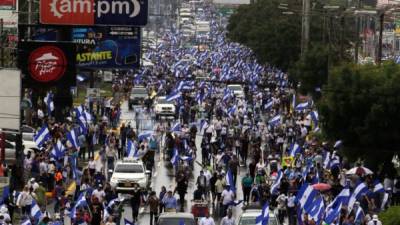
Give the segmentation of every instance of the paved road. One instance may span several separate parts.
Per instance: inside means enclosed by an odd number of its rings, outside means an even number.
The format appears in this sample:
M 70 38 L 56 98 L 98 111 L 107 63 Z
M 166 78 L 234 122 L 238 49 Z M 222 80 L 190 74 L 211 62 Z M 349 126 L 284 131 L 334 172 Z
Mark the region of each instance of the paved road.
M 151 185 L 152 190 L 156 191 L 157 195 L 161 190 L 161 187 L 164 186 L 169 190 L 173 190 L 175 187 L 175 175 L 173 170 L 169 166 L 169 162 L 164 162 L 162 155 L 156 154 L 155 165 L 155 170 L 153 170 Z M 186 203 L 185 212 L 190 212 L 191 206 L 191 201 L 194 190 L 196 189 L 195 180 L 200 173 L 201 167 L 199 164 L 195 163 L 194 166 L 193 175 L 189 181 L 189 185 L 186 197 Z M 121 106 L 122 111 L 121 118 L 121 122 L 131 122 L 131 126 L 136 127 L 135 111 L 129 111 L 126 101 Z M 146 113 L 140 113 L 140 118 L 145 120 L 141 120 L 140 129 L 139 133 L 144 130 L 152 130 L 157 123 L 151 119 L 150 115 Z M 150 220 L 149 211 L 148 207 L 140 207 L 139 224 L 142 225 L 148 225 Z M 127 218 L 128 220 L 132 220 L 131 209 L 129 206 L 125 206 L 124 211 L 124 218 Z M 241 187 L 237 185 L 237 199 L 243 199 Z M 197 149 L 202 149 L 200 148 L 201 138 L 202 138 L 199 134 L 196 138 Z M 239 184 L 240 179 L 239 176 L 246 173 L 246 167 L 241 167 L 240 171 L 240 175 L 238 176 L 238 184 Z M 234 215 L 239 215 L 241 211 L 239 204 L 234 211 Z M 201 159 L 201 151 L 199 150 L 197 151 L 198 159 Z M 176 195 L 177 199 L 179 197 Z

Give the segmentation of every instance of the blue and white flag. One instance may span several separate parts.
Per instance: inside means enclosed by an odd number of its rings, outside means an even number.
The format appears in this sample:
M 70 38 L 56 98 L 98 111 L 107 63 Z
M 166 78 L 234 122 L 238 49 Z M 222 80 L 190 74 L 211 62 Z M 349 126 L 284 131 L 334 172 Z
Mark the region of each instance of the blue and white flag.
M 296 196 L 296 201 L 300 206 L 300 208 L 304 208 L 306 204 L 307 206 L 311 204 L 312 204 L 313 201 L 318 192 L 310 185 L 308 183 L 304 183 L 300 190 L 298 192 Z
M 281 115 L 277 114 L 279 115 L 274 116 L 273 118 L 268 121 L 268 124 L 272 126 L 276 126 L 276 125 L 280 124 L 281 120 Z
M 179 91 L 173 91 L 166 97 L 166 101 L 172 101 L 181 97 L 182 95 L 183 94 Z
M 354 221 L 357 222 L 359 222 L 361 224 L 363 220 L 365 215 L 364 216 L 364 212 L 363 210 L 359 205 L 356 210 L 355 215 Z
M 339 220 L 339 218 L 341 210 L 342 204 L 338 204 L 335 208 L 328 208 L 326 209 L 324 222 L 327 224 L 331 224 L 335 221 Z
M 48 125 L 44 125 L 37 133 L 34 137 L 34 140 L 37 146 L 40 147 L 47 141 L 52 138 L 49 130 L 47 126 Z
M 32 224 L 29 218 L 28 218 L 22 222 L 21 221 L 21 225 L 32 225 Z
M 129 221 L 128 219 L 124 218 L 124 224 L 127 225 L 135 225 L 134 222 Z
M 295 154 L 301 153 L 301 149 L 302 150 L 299 144 L 295 143 L 291 144 L 291 145 L 289 149 L 290 153 L 290 156 L 294 157 L 295 156 L 297 155 Z
M 269 219 L 269 205 L 267 201 L 264 205 L 260 215 L 256 217 L 256 225 L 268 225 Z
M 138 138 L 139 142 L 145 140 L 145 139 L 149 139 L 153 133 L 153 131 L 145 131 L 138 135 Z
M 384 187 L 380 181 L 379 180 L 375 180 L 374 182 L 374 186 L 373 191 L 375 193 L 384 193 L 385 191 Z
M 181 130 L 181 124 L 178 122 L 175 124 L 174 125 L 171 129 L 171 132 L 180 132 Z
M 236 105 L 232 105 L 234 106 L 230 107 L 227 111 L 228 116 L 231 118 L 233 118 L 236 111 L 237 106 Z
M 310 217 L 317 223 L 315 224 L 320 224 L 320 222 L 323 218 L 324 213 L 325 209 L 324 207 L 324 203 L 321 196 L 318 196 L 312 203 L 308 205 L 306 203 L 305 208 L 305 212 L 307 212 Z
M 54 99 L 54 95 L 51 91 L 49 92 L 48 92 L 44 99 L 45 103 L 47 107 L 47 110 L 49 116 L 54 110 L 54 104 L 53 97 Z
M 175 166 L 178 164 L 179 156 L 178 150 L 175 148 L 173 149 L 174 153 L 171 160 L 171 164 Z
M 267 110 L 271 108 L 272 108 L 274 102 L 272 101 L 274 100 L 271 100 L 264 105 L 264 109 Z
M 86 192 L 82 192 L 79 196 L 75 204 L 72 208 L 70 215 L 71 218 L 76 218 L 76 212 L 77 208 L 82 207 L 88 206 L 87 205 L 86 197 L 85 196 Z
M 36 220 L 39 220 L 41 218 L 42 214 L 41 210 L 40 212 L 40 208 L 39 206 L 36 202 L 35 200 L 32 200 L 30 215 L 30 216 Z
M 126 152 L 127 158 L 137 158 L 138 156 L 138 150 L 135 143 L 131 140 L 128 140 L 126 148 Z
M 348 205 L 348 209 L 350 212 L 353 208 L 354 204 L 357 200 L 360 200 L 361 196 L 365 194 L 369 191 L 368 186 L 363 182 L 359 182 L 355 189 L 350 197 Z
M 3 191 L 2 197 L 0 203 L 0 205 L 3 205 L 7 198 L 8 199 L 10 195 L 10 189 L 9 185 L 6 186 L 4 186 Z
M 281 180 L 283 176 L 282 170 L 281 169 L 278 173 L 278 174 L 274 182 L 271 187 L 270 192 L 270 193 L 274 195 L 274 194 L 278 194 L 278 189 L 280 186 Z
M 348 187 L 346 187 L 342 189 L 342 190 L 335 198 L 327 207 L 327 209 L 337 208 L 338 205 L 348 205 L 349 200 L 351 195 L 350 194 L 350 188 Z
M 329 165 L 330 169 L 337 167 L 340 167 L 340 157 L 338 155 L 334 155 L 333 153 L 331 160 L 330 159 L 330 163 Z
M 233 174 L 231 170 L 229 168 L 226 174 L 226 185 L 229 185 L 231 191 L 236 192 L 236 184 L 234 183 Z
M 301 103 L 296 106 L 295 109 L 297 111 L 301 111 L 307 109 L 309 106 L 309 102 L 304 102 L 306 103 Z
M 328 169 L 330 165 L 330 155 L 331 155 L 329 151 L 326 151 L 323 158 L 323 167 L 324 169 Z
M 71 129 L 67 134 L 67 139 L 71 144 L 73 147 L 78 148 L 79 146 L 79 141 L 77 137 L 77 135 L 74 129 Z
M 318 127 L 319 117 L 318 112 L 316 111 L 312 111 L 310 114 L 310 115 L 315 127 Z
M 62 158 L 63 156 L 64 158 L 66 148 L 64 146 L 60 140 L 58 139 L 56 144 L 53 145 L 53 148 L 51 152 L 51 156 L 58 160 Z
M 203 119 L 202 121 L 201 119 L 200 127 L 200 131 L 202 131 L 204 127 L 205 128 L 208 127 L 208 122 L 207 121 Z
M 333 147 L 335 148 L 333 149 L 335 149 L 339 148 L 342 144 L 342 140 L 337 140 L 339 141 L 336 141 Z

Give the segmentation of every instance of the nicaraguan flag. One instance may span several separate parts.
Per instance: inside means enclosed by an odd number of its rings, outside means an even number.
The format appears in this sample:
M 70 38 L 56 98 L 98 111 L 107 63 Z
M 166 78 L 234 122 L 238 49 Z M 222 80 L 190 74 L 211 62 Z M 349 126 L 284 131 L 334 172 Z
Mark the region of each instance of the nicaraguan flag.
M 304 102 L 306 103 L 301 103 L 296 106 L 295 109 L 297 111 L 301 111 L 307 109 L 309 106 L 309 102 Z
M 183 94 L 179 91 L 173 91 L 166 97 L 166 101 L 172 101 L 181 97 L 182 95 Z
M 308 205 L 306 203 L 305 208 L 305 212 L 307 212 L 312 219 L 317 223 L 315 224 L 320 224 L 320 220 L 321 221 L 325 210 L 324 209 L 324 203 L 322 199 L 322 197 L 318 196 L 313 202 Z
M 67 139 L 71 144 L 73 147 L 77 148 L 79 147 L 79 143 L 76 133 L 74 129 L 70 129 L 72 130 L 68 132 L 67 135 Z
M 311 118 L 314 123 L 314 126 L 317 127 L 318 127 L 319 116 L 317 111 L 312 111 L 310 114 Z
M 23 225 L 32 225 L 32 224 L 29 218 L 25 220 L 20 224 Z
M 335 148 L 333 149 L 335 149 L 339 148 L 342 144 L 342 140 L 337 140 L 339 141 L 336 141 L 333 147 Z
M 174 152 L 173 156 L 171 160 L 171 164 L 175 166 L 178 164 L 179 156 L 179 155 L 178 151 L 175 147 L 173 151 L 174 151 Z
M 0 205 L 3 205 L 6 199 L 8 199 L 10 195 L 10 188 L 7 184 L 7 186 L 4 186 L 3 191 L 2 197 L 0 203 Z
M 335 207 L 336 208 L 327 208 L 325 217 L 324 222 L 327 224 L 331 224 L 336 220 L 338 220 L 340 215 L 342 204 L 340 204 Z
M 305 183 L 298 192 L 296 196 L 296 201 L 300 206 L 300 208 L 304 208 L 305 206 L 306 205 L 310 205 L 313 201 L 318 192 L 310 185 L 307 183 Z
M 228 109 L 227 113 L 230 118 L 233 118 L 234 116 L 234 114 L 236 111 L 237 106 L 235 105 L 234 105 Z
M 330 165 L 330 152 L 328 151 L 326 151 L 323 158 L 323 167 L 324 169 L 328 169 L 328 168 Z
M 363 182 L 359 182 L 355 189 L 350 197 L 348 205 L 348 209 L 350 212 L 353 208 L 355 202 L 361 198 L 361 196 L 369 191 L 368 186 Z
M 281 170 L 278 173 L 278 174 L 273 184 L 272 185 L 270 190 L 271 194 L 278 194 L 278 189 L 280 186 L 281 180 L 283 176 L 283 174 Z
M 256 225 L 268 225 L 269 219 L 269 205 L 267 201 L 264 205 L 260 215 L 256 217 Z
M 146 139 L 150 138 L 153 133 L 152 131 L 148 131 L 144 132 L 138 135 L 138 140 L 141 141 L 142 141 Z
M 301 153 L 301 148 L 299 144 L 295 143 L 293 143 L 290 147 L 290 156 L 294 156 L 292 157 L 296 156 L 297 153 Z
M 171 129 L 171 132 L 180 132 L 181 130 L 181 124 L 178 122 L 175 124 L 174 125 Z
M 87 204 L 86 197 L 85 196 L 86 192 L 82 192 L 78 198 L 78 199 L 75 204 L 72 208 L 70 215 L 71 218 L 76 218 L 76 209 L 80 207 L 84 207 L 88 205 Z
M 124 221 L 125 225 L 134 225 L 134 223 L 125 218 L 124 217 Z
M 330 169 L 334 168 L 335 167 L 339 167 L 340 165 L 340 159 L 338 155 L 333 155 L 330 161 Z
M 202 121 L 201 119 L 200 127 L 200 131 L 204 130 L 202 129 L 208 126 L 208 122 L 207 121 L 203 119 Z
M 358 206 L 356 211 L 355 213 L 355 217 L 354 221 L 356 222 L 360 222 L 361 225 L 361 221 L 362 222 L 364 218 L 364 214 L 363 209 L 359 206 Z
M 34 137 L 34 140 L 37 146 L 40 147 L 47 141 L 52 138 L 51 137 L 48 127 L 46 126 L 48 125 L 44 125 L 37 133 Z
M 49 92 L 48 92 L 44 99 L 45 103 L 46 103 L 48 115 L 50 115 L 54 110 L 54 104 L 53 97 L 54 99 L 54 95 L 51 91 Z
M 342 189 L 342 190 L 335 198 L 327 207 L 327 209 L 337 208 L 338 205 L 348 205 L 348 204 L 350 197 L 350 188 L 348 187 L 346 187 Z
M 60 140 L 57 140 L 57 143 L 53 145 L 53 148 L 51 152 L 51 156 L 57 159 L 58 160 L 62 158 L 63 156 L 64 158 L 66 148 L 64 146 Z
M 385 190 L 382 184 L 379 180 L 375 180 L 374 182 L 374 186 L 373 191 L 375 193 L 384 193 L 385 191 Z
M 229 168 L 226 174 L 226 185 L 229 185 L 231 191 L 236 192 L 236 184 L 234 182 L 233 178 L 233 174 L 231 170 Z
M 126 148 L 127 157 L 130 158 L 138 157 L 137 156 L 138 152 L 135 144 L 132 140 L 128 140 Z
M 33 201 L 32 199 L 31 209 L 30 213 L 31 217 L 35 219 L 35 220 L 39 220 L 41 218 L 42 214 L 40 210 L 40 208 L 34 199 Z
M 273 105 L 273 101 L 271 100 L 264 105 L 264 109 L 267 110 L 271 109 Z
M 273 118 L 268 121 L 268 122 L 271 126 L 275 126 L 279 124 L 280 124 L 281 120 L 281 115 L 277 114 L 279 115 L 274 116 Z

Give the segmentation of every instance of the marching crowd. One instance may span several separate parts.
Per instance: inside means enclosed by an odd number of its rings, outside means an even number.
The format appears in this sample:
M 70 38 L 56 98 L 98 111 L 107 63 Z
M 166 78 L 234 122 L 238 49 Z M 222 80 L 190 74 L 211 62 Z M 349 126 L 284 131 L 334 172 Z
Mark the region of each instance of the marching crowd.
M 151 135 L 143 138 L 138 130 L 128 124 L 120 123 L 120 101 L 107 100 L 87 103 L 71 109 L 63 122 L 52 120 L 54 109 L 51 91 L 43 100 L 33 104 L 35 112 L 29 124 L 38 128 L 34 140 L 39 149 L 27 151 L 24 157 L 24 187 L 18 191 L 12 184 L 4 189 L 0 214 L 0 224 L 16 224 L 14 218 L 17 213 L 21 218 L 21 224 L 63 224 L 70 220 L 72 224 L 119 224 L 123 219 L 126 224 L 138 222 L 139 205 L 149 205 L 151 225 L 162 212 L 185 211 L 185 196 L 190 195 L 189 199 L 207 202 L 213 206 L 215 216 L 222 218 L 220 225 L 235 225 L 234 208 L 256 206 L 277 211 L 279 223 L 300 224 L 381 225 L 377 214 L 391 205 L 400 204 L 400 179 L 380 171 L 371 171 L 359 162 L 355 164 L 346 160 L 340 153 L 341 141 L 334 143 L 323 142 L 317 139 L 315 134 L 320 133 L 318 115 L 311 99 L 297 96 L 285 73 L 274 67 L 259 64 L 251 50 L 240 45 L 226 41 L 223 25 L 211 20 L 211 43 L 213 50 L 200 51 L 197 47 L 187 48 L 180 47 L 187 40 L 177 31 L 171 30 L 164 34 L 162 43 L 154 49 L 149 49 L 144 55 L 155 64 L 141 69 L 138 73 L 116 80 L 113 89 L 117 92 L 129 92 L 130 86 L 145 85 L 150 93 L 154 91 L 159 95 L 166 95 L 168 100 L 176 105 L 176 121 L 155 127 Z M 106 178 L 107 166 L 112 169 L 116 159 L 132 156 L 132 148 L 135 154 L 140 151 L 147 169 L 154 169 L 154 154 L 147 156 L 147 152 L 164 153 L 166 158 L 176 170 L 176 187 L 173 191 L 162 187 L 161 192 L 134 190 L 129 200 L 121 199 Z M 187 193 L 190 171 L 196 161 L 203 166 L 195 181 L 196 187 L 195 193 Z M 132 209 L 132 221 L 121 218 L 124 202 L 128 202 Z M 215 225 L 211 212 L 206 212 L 200 221 L 201 225 Z M 238 83 L 242 85 L 242 94 L 238 94 L 227 87 L 226 83 Z M 205 7 L 205 17 L 211 13 L 213 7 Z M 259 222 L 268 221 L 268 216 L 260 215 Z M 244 199 L 237 199 L 239 185 Z M 194 79 L 203 76 L 209 77 L 203 81 Z M 240 173 L 241 167 L 246 167 L 246 174 Z M 201 136 L 201 143 L 196 143 L 196 136 Z M 151 113 L 150 102 L 146 110 Z M 53 213 L 47 212 L 51 204 Z

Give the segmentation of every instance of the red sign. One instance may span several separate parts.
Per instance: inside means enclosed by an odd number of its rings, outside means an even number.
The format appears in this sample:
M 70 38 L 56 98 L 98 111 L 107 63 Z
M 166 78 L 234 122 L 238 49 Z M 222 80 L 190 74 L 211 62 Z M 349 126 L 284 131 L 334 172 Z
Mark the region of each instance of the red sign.
M 44 46 L 38 48 L 31 52 L 28 61 L 29 68 L 28 68 L 32 78 L 39 82 L 45 82 L 45 83 L 59 80 L 65 73 L 67 65 L 67 59 L 63 51 L 59 48 L 55 46 Z
M 16 0 L 0 0 L 0 9 L 15 9 L 16 5 Z
M 84 0 L 80 1 L 70 0 L 66 1 L 50 0 L 40 0 L 40 17 L 42 23 L 51 24 L 71 24 L 90 25 L 94 25 L 94 11 L 92 8 L 94 4 L 94 0 Z

